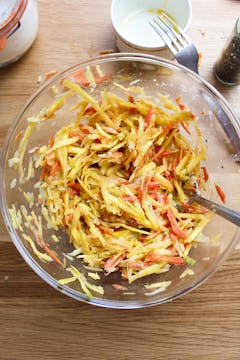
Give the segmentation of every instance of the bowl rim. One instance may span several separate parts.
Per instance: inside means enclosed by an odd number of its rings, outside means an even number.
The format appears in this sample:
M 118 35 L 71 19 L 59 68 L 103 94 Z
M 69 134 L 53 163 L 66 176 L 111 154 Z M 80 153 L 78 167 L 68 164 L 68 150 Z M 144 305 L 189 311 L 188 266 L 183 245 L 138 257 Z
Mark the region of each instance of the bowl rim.
M 44 83 L 29 99 L 23 106 L 15 118 L 12 124 L 9 128 L 1 150 L 0 165 L 0 202 L 2 215 L 9 234 L 15 246 L 26 262 L 42 279 L 54 288 L 74 299 L 102 307 L 120 309 L 132 309 L 148 307 L 171 301 L 185 294 L 198 287 L 217 271 L 227 258 L 236 245 L 239 239 L 240 228 L 236 228 L 236 231 L 231 242 L 227 247 L 224 254 L 219 258 L 214 266 L 209 266 L 208 271 L 204 277 L 198 279 L 197 281 L 171 296 L 151 301 L 149 297 L 145 303 L 140 303 L 136 300 L 113 300 L 97 298 L 90 299 L 86 296 L 71 288 L 65 285 L 60 285 L 57 280 L 40 266 L 29 253 L 19 239 L 11 221 L 8 211 L 4 178 L 5 166 L 7 161 L 6 157 L 12 135 L 18 123 L 32 102 L 40 96 L 42 92 L 52 84 L 59 78 L 66 74 L 70 73 L 80 67 L 90 66 L 112 61 L 141 61 L 157 65 L 165 65 L 177 71 L 183 71 L 189 76 L 202 83 L 211 95 L 217 98 L 223 108 L 231 118 L 234 126 L 237 131 L 240 139 L 240 122 L 237 116 L 231 108 L 226 99 L 210 84 L 200 76 L 192 71 L 177 63 L 156 56 L 138 53 L 113 53 L 111 54 L 98 56 L 94 58 L 87 59 L 60 72 Z
M 166 49 L 167 47 L 166 45 L 158 46 L 147 46 L 149 45 L 143 46 L 137 45 L 133 42 L 129 41 L 125 38 L 122 35 L 119 31 L 115 21 L 114 19 L 115 17 L 114 7 L 117 1 L 120 1 L 118 0 L 112 0 L 110 13 L 111 15 L 111 20 L 112 26 L 116 35 L 120 38 L 122 42 L 132 47 L 137 51 L 160 51 Z M 189 27 L 192 17 L 192 5 L 191 0 L 186 0 L 186 1 L 188 8 L 188 13 L 189 11 L 188 18 L 186 24 L 182 30 L 187 31 Z

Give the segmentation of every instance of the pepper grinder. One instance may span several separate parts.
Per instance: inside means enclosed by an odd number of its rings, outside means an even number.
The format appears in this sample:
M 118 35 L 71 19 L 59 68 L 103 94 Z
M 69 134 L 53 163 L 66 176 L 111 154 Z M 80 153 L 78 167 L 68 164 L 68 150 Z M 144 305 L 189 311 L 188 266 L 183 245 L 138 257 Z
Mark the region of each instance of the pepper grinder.
M 220 56 L 215 65 L 214 69 L 216 78 L 221 82 L 228 85 L 236 85 L 240 83 L 240 18 L 238 18 L 235 25 L 233 30 L 228 39 Z

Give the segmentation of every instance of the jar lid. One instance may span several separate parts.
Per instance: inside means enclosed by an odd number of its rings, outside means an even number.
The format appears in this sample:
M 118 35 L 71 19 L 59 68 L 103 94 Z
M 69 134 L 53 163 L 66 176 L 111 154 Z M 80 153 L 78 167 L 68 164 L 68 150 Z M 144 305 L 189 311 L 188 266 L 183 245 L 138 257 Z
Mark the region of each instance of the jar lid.
M 26 0 L 0 0 L 0 36 L 7 36 L 7 35 L 17 24 L 24 12 L 28 1 Z

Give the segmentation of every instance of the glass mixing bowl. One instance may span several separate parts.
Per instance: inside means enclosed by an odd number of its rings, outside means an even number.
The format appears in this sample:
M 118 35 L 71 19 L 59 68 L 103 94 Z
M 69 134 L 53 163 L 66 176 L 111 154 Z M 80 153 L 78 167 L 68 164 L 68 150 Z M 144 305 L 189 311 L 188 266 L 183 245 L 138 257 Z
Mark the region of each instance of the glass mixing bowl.
M 204 195 L 219 203 L 213 183 L 219 184 L 226 193 L 226 206 L 236 210 L 239 206 L 240 192 L 239 187 L 240 179 L 239 164 L 236 152 L 232 143 L 233 139 L 229 139 L 216 117 L 216 112 L 220 109 L 226 113 L 229 118 L 229 125 L 235 133 L 235 143 L 240 137 L 240 126 L 237 118 L 224 98 L 209 84 L 196 74 L 181 66 L 169 61 L 150 56 L 138 54 L 112 54 L 91 59 L 75 66 L 59 74 L 44 84 L 32 97 L 24 107 L 11 127 L 9 131 L 2 149 L 1 164 L 1 206 L 4 219 L 10 235 L 15 245 L 25 260 L 39 276 L 52 286 L 70 297 L 96 305 L 115 308 L 138 308 L 163 303 L 174 299 L 195 288 L 215 272 L 234 248 L 239 238 L 238 228 L 217 215 L 211 220 L 204 230 L 205 239 L 212 238 L 217 234 L 221 234 L 217 242 L 203 241 L 191 249 L 190 256 L 196 260 L 194 267 L 194 275 L 180 278 L 180 274 L 184 271 L 184 267 L 172 266 L 168 272 L 141 279 L 128 285 L 128 291 L 124 293 L 112 287 L 114 283 L 126 285 L 125 281 L 121 279 L 117 272 L 106 276 L 102 273 L 100 283 L 104 289 L 104 295 L 97 295 L 90 299 L 85 294 L 77 281 L 67 285 L 60 285 L 58 279 L 69 277 L 69 272 L 53 261 L 45 263 L 35 256 L 30 245 L 22 236 L 22 232 L 14 228 L 9 211 L 10 207 L 14 204 L 17 210 L 22 205 L 29 209 L 29 204 L 22 192 L 37 192 L 33 185 L 39 180 L 39 174 L 36 170 L 34 178 L 21 185 L 18 172 L 9 166 L 9 161 L 13 156 L 18 146 L 16 139 L 20 131 L 26 129 L 27 123 L 27 118 L 50 106 L 55 98 L 54 86 L 64 90 L 61 85 L 63 78 L 69 78 L 74 73 L 87 67 L 91 69 L 100 64 L 102 73 L 110 73 L 112 77 L 111 81 L 97 85 L 95 89 L 85 88 L 97 99 L 100 90 L 106 89 L 122 95 L 121 91 L 112 85 L 115 81 L 127 87 L 132 83 L 145 88 L 146 95 L 155 97 L 159 92 L 173 100 L 180 95 L 183 103 L 187 104 L 190 108 L 199 118 L 198 122 L 208 149 L 208 157 L 206 164 L 210 179 L 208 189 Z M 27 168 L 30 156 L 29 149 L 46 144 L 50 136 L 73 119 L 73 114 L 65 111 L 77 100 L 72 98 L 67 99 L 65 106 L 57 111 L 55 118 L 43 122 L 34 129 L 28 143 L 22 165 Z M 61 230 L 56 231 L 50 228 L 43 221 L 43 237 L 50 247 L 60 258 L 73 250 L 73 246 L 69 243 L 67 235 Z M 143 285 L 152 282 L 169 280 L 173 283 L 163 292 L 148 296 Z M 85 274 L 89 271 L 83 265 L 80 259 L 72 259 L 66 258 L 67 266 L 73 265 Z M 40 208 L 35 203 L 32 209 L 38 217 L 41 213 Z M 51 240 L 54 233 L 62 239 L 57 244 Z M 23 224 L 25 234 L 32 236 L 30 229 Z

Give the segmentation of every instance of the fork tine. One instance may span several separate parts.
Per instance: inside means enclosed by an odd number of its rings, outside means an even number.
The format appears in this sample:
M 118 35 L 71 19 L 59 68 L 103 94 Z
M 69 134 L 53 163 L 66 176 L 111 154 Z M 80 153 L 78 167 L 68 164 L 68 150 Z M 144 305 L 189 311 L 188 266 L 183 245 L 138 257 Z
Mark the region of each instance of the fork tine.
M 177 36 L 181 35 L 183 39 L 187 41 L 188 44 L 187 45 L 191 44 L 192 42 L 191 40 L 182 28 L 172 19 L 165 13 L 163 13 L 161 14 L 162 20 L 166 25 L 167 26 L 166 22 L 169 21 L 167 22 L 171 25 L 170 26 L 168 25 L 173 32 L 174 32 L 175 36 Z M 178 30 L 178 34 L 174 29 L 174 26 Z
M 178 52 L 179 51 L 180 51 L 183 45 L 179 45 L 178 40 L 175 36 L 174 34 L 172 35 L 173 32 L 172 31 L 170 27 L 166 24 L 164 23 L 162 19 L 158 16 L 157 18 L 158 20 L 157 22 L 154 18 L 154 21 L 161 29 L 171 41 L 175 46 Z
M 172 46 L 172 43 L 170 39 L 165 33 L 163 30 L 155 20 L 154 19 L 152 23 L 151 20 L 149 23 L 150 25 L 154 30 L 161 38 L 166 44 L 169 47 L 170 51 L 173 53 L 174 57 L 177 53 L 176 49 Z
M 173 34 L 173 36 L 177 39 L 176 42 L 178 41 L 181 45 L 185 47 L 189 45 L 189 44 L 188 40 L 184 37 L 182 33 L 178 33 L 174 30 L 173 25 L 169 25 L 165 19 L 164 18 L 163 16 L 161 19 L 159 15 L 158 17 L 159 21 L 161 21 L 166 27 L 169 31 L 169 32 Z

